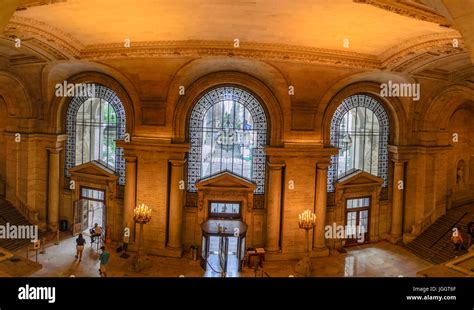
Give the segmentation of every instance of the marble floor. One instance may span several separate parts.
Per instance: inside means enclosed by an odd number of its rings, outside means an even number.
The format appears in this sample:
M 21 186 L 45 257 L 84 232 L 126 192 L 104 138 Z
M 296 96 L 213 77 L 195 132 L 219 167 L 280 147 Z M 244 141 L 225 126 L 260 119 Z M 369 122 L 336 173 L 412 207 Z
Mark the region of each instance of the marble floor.
M 329 257 L 312 259 L 313 269 L 312 276 L 319 277 L 416 277 L 418 271 L 429 268 L 431 264 L 415 256 L 402 247 L 383 241 L 376 243 L 348 248 L 348 252 L 343 254 L 336 252 Z M 125 259 L 115 252 L 116 245 L 108 245 L 111 255 L 108 271 L 108 276 L 115 277 L 177 277 L 181 276 L 190 277 L 215 277 L 220 275 L 210 271 L 204 272 L 198 261 L 191 260 L 189 254 L 185 254 L 182 258 L 147 256 L 141 271 L 136 273 L 134 266 L 134 253 L 130 253 L 130 257 Z M 82 261 L 75 260 L 75 239 L 68 235 L 63 233 L 59 245 L 50 244 L 46 249 L 46 254 L 39 254 L 39 262 L 44 267 L 39 270 L 24 276 L 43 277 L 99 277 L 98 269 L 99 265 L 97 248 L 91 248 L 89 244 L 85 248 Z M 261 276 L 278 277 L 299 276 L 295 271 L 296 261 L 266 261 L 262 270 L 256 274 L 254 269 L 245 268 L 240 272 L 232 272 L 226 276 L 249 277 Z M 24 252 L 20 252 L 16 255 L 26 256 Z M 3 270 L 0 263 L 0 277 Z

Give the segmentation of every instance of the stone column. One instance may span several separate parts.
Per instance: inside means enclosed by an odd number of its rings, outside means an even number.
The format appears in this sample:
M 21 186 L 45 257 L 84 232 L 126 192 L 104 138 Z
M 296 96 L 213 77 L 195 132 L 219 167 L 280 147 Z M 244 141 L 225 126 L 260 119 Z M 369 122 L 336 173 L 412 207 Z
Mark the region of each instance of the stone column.
M 185 160 L 170 160 L 171 166 L 171 172 L 169 198 L 169 220 L 168 233 L 169 231 L 168 246 L 169 248 L 174 249 L 181 251 L 182 249 L 182 239 L 183 217 L 183 204 L 184 188 L 179 187 L 181 186 L 180 181 L 183 181 L 184 169 Z
M 317 166 L 316 193 L 316 208 L 315 212 L 316 216 L 316 226 L 314 230 L 313 245 L 313 253 L 317 256 L 329 256 L 329 250 L 326 245 L 325 234 L 326 217 L 327 207 L 327 175 L 328 171 L 329 163 L 318 163 Z
M 393 244 L 399 242 L 402 238 L 402 233 L 403 209 L 404 205 L 403 200 L 405 184 L 404 177 L 404 169 L 405 161 L 393 160 L 394 164 L 394 170 L 393 191 L 392 210 L 392 214 L 391 233 L 390 240 Z M 402 183 L 399 184 L 400 180 Z
M 125 159 L 126 163 L 125 170 L 125 176 L 126 180 L 125 184 L 124 193 L 123 228 L 130 228 L 130 233 L 134 226 L 133 217 L 133 211 L 136 205 L 136 194 L 137 172 L 137 157 L 126 156 Z M 133 236 L 132 232 L 129 236 Z
M 280 227 L 281 209 L 282 181 L 282 169 L 285 164 L 280 164 L 268 163 L 269 171 L 268 203 L 267 206 L 267 215 L 266 222 L 267 220 L 266 239 L 266 246 L 265 248 L 267 252 L 278 252 L 279 250 Z
M 48 229 L 54 232 L 58 231 L 59 223 L 59 188 L 60 152 L 63 148 L 48 148 L 49 156 L 48 186 Z

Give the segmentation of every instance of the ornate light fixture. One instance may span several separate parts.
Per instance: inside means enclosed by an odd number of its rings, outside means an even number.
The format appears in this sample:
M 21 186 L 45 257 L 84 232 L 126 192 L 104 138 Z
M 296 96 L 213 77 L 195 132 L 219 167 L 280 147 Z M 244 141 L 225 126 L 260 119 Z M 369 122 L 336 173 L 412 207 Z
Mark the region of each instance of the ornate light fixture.
M 299 227 L 306 230 L 307 231 L 314 228 L 316 224 L 316 215 L 312 212 L 309 210 L 305 210 L 304 212 L 299 215 Z
M 134 222 L 140 224 L 140 227 L 138 247 L 135 263 L 135 269 L 138 273 L 141 269 L 141 267 L 142 263 L 140 259 L 141 251 L 141 245 L 143 242 L 143 235 L 144 237 L 143 228 L 144 224 L 147 224 L 151 219 L 151 210 L 149 207 L 142 203 L 134 209 Z
M 312 267 L 310 257 L 311 248 L 309 236 L 309 231 L 313 229 L 316 225 L 316 216 L 313 212 L 309 210 L 305 210 L 303 213 L 299 214 L 299 221 L 298 219 L 299 228 L 305 230 L 306 240 L 307 252 L 306 256 L 301 259 L 298 263 L 297 269 L 307 277 L 311 276 L 312 271 Z
M 141 204 L 135 208 L 134 211 L 134 220 L 136 223 L 143 224 L 141 223 L 145 224 L 148 223 L 151 219 L 151 209 L 147 206 L 145 204 Z

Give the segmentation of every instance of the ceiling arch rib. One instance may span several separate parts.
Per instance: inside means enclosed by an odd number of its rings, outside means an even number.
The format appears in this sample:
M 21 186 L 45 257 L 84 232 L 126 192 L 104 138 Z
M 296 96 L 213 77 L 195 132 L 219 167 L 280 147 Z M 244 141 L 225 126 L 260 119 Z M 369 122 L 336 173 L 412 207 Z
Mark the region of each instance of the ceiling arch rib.
M 27 19 L 14 16 L 4 31 L 3 35 L 13 40 L 19 38 L 23 43 L 31 48 L 51 61 L 58 60 L 65 60 L 79 58 L 81 49 L 84 47 L 80 41 L 68 35 L 59 29 L 53 26 L 31 19 Z
M 407 73 L 415 72 L 436 61 L 467 52 L 462 38 L 456 30 L 438 26 L 445 23 L 445 17 L 426 5 L 407 0 L 403 1 L 355 1 L 349 0 L 325 3 L 292 3 L 290 12 L 285 10 L 289 3 L 282 3 L 281 7 L 270 5 L 261 8 L 256 4 L 246 3 L 237 9 L 232 5 L 203 2 L 194 11 L 190 9 L 190 0 L 172 3 L 162 0 L 137 0 L 136 8 L 145 7 L 139 3 L 148 3 L 149 10 L 129 9 L 129 1 L 123 0 L 97 2 L 90 0 L 77 0 L 73 2 L 60 0 L 49 0 L 47 5 L 42 5 L 45 1 L 24 0 L 21 4 L 23 9 L 16 12 L 6 30 L 5 34 L 9 39 L 20 38 L 43 58 L 50 61 L 76 59 L 97 61 L 108 58 L 236 56 L 271 61 L 286 61 L 358 68 L 370 70 L 388 70 Z M 176 21 L 169 20 L 177 11 L 194 14 L 180 25 L 188 29 L 188 35 L 173 31 Z M 224 13 L 226 20 L 207 21 L 205 26 L 187 27 L 206 18 L 211 4 L 216 11 Z M 229 24 L 235 25 L 233 32 L 242 34 L 240 49 L 233 48 L 233 37 L 227 30 Z M 146 40 L 149 36 L 133 26 L 149 19 L 150 23 L 147 29 L 153 33 L 154 41 Z M 247 11 L 255 27 L 248 29 L 236 22 L 243 17 L 238 14 Z M 342 48 L 341 39 L 333 41 L 336 33 L 347 33 L 350 38 L 350 49 Z M 373 3 L 377 2 L 392 6 L 403 6 L 400 10 L 382 10 Z M 116 17 L 127 13 L 128 29 L 124 30 L 120 18 L 120 26 Z M 297 32 L 282 26 L 295 23 L 301 26 Z M 131 48 L 125 48 L 122 40 L 126 37 L 130 37 L 132 44 Z M 459 48 L 453 48 L 449 46 L 453 39 L 459 40 Z M 358 12 L 357 27 L 352 27 L 350 23 L 355 23 L 353 12 Z M 108 20 L 98 31 L 97 20 Z M 316 36 L 311 29 L 328 29 Z M 281 35 L 277 37 L 267 33 L 270 28 Z M 343 24 L 334 25 L 332 20 L 346 20 Z M 150 19 L 157 14 L 162 17 L 160 22 Z M 332 16 L 331 20 L 322 18 L 328 14 Z M 214 27 L 213 23 L 218 23 L 221 27 Z M 368 3 L 373 5 L 365 5 L 356 2 Z

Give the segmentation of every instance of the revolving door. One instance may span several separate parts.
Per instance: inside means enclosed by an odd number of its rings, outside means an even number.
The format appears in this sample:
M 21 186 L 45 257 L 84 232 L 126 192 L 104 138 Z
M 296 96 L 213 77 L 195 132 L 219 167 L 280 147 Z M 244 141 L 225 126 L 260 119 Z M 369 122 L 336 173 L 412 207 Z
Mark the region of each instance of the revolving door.
M 200 256 L 201 267 L 206 271 L 209 267 L 213 272 L 225 274 L 231 271 L 237 272 L 242 270 L 242 261 L 245 255 L 245 240 L 247 229 L 247 225 L 241 221 L 237 220 L 219 220 L 211 219 L 201 224 L 202 233 L 201 258 Z

